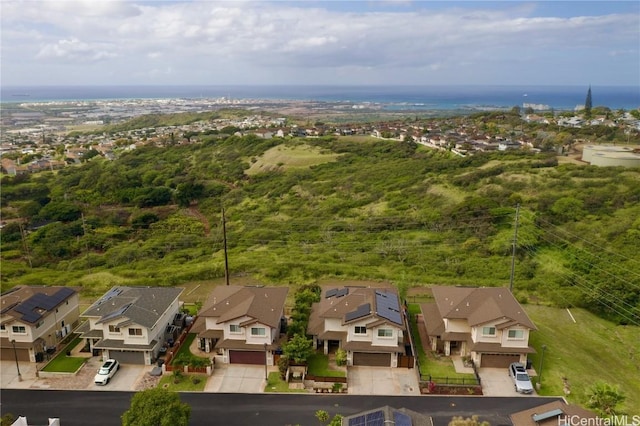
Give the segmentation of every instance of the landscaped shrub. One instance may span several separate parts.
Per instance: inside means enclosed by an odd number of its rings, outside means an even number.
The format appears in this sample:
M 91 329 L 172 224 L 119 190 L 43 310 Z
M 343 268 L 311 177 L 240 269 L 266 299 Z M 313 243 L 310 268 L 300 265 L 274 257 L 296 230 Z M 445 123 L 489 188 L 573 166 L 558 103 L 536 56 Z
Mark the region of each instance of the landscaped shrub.
M 336 363 L 338 366 L 342 366 L 346 365 L 347 359 L 347 355 L 346 351 L 340 348 L 336 352 L 335 359 Z

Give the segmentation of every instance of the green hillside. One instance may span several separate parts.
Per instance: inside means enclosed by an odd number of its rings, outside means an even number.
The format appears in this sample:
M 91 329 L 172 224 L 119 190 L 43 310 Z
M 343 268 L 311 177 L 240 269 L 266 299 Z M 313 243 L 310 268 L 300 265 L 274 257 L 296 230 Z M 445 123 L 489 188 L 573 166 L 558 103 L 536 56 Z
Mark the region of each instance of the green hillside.
M 80 166 L 41 174 L 2 178 L 2 218 L 8 223 L 2 230 L 2 290 L 18 284 L 81 285 L 88 294 L 97 294 L 117 282 L 139 285 L 172 285 L 224 276 L 221 208 L 225 208 L 231 274 L 252 276 L 264 282 L 295 285 L 325 278 L 387 280 L 399 285 L 459 284 L 492 286 L 509 284 L 516 205 L 520 205 L 514 291 L 519 299 L 541 301 L 563 307 L 581 307 L 620 323 L 640 323 L 640 266 L 637 255 L 640 242 L 640 170 L 557 163 L 554 155 L 525 152 L 481 154 L 463 158 L 410 143 L 356 137 L 291 139 L 219 136 L 203 138 L 191 145 L 140 148 L 111 161 L 96 157 Z

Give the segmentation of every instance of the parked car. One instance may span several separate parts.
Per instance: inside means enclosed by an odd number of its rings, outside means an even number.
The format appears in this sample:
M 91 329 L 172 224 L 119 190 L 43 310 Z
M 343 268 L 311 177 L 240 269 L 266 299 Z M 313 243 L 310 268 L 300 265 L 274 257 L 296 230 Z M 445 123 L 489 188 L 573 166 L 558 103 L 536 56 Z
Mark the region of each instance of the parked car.
M 511 363 L 509 369 L 509 373 L 514 383 L 515 389 L 518 393 L 529 394 L 533 392 L 533 387 L 531 381 L 525 368 L 521 363 Z
M 96 385 L 106 385 L 119 369 L 119 364 L 117 360 L 113 359 L 107 359 L 102 366 L 94 377 L 94 381 Z

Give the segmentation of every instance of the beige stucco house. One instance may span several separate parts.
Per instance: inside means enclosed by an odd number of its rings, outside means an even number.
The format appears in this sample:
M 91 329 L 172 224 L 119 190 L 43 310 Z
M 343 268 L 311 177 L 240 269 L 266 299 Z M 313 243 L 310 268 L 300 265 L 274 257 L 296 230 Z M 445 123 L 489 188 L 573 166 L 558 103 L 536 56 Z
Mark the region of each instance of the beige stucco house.
M 470 356 L 477 367 L 506 367 L 513 362 L 526 363 L 528 353 L 536 352 L 529 344 L 529 333 L 537 329 L 522 307 L 507 288 L 501 287 L 490 288 L 442 286 L 435 286 L 431 289 L 435 302 L 421 304 L 422 315 L 430 342 L 432 351 L 442 351 L 445 355 L 458 354 L 464 356 Z
M 308 334 L 313 336 L 314 347 L 323 349 L 325 354 L 340 347 L 347 352 L 347 365 L 355 366 L 360 365 L 398 367 L 399 357 L 406 354 L 406 346 L 411 344 L 405 340 L 407 327 L 405 312 L 399 300 L 397 292 L 394 288 L 334 287 L 327 287 L 322 290 L 321 300 L 313 305 L 308 327 Z
M 212 292 L 200 311 L 191 331 L 198 334 L 200 348 L 206 352 L 212 352 L 220 354 L 224 363 L 242 364 L 275 365 L 274 355 L 279 348 L 279 341 L 284 319 L 284 305 L 288 291 L 288 287 L 240 286 L 218 286 Z
M 78 293 L 74 288 L 55 286 L 19 286 L 1 294 L 0 335 L 0 352 L 2 360 L 14 360 L 35 362 L 43 360 L 47 350 L 51 351 L 77 324 L 79 316 L 78 299 Z

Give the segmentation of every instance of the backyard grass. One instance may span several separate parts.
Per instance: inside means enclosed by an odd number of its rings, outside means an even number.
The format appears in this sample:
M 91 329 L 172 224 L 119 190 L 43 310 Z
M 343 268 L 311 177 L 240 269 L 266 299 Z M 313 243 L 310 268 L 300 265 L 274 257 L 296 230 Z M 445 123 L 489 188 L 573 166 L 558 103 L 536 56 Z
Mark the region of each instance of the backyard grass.
M 204 391 L 207 382 L 208 376 L 197 374 L 183 374 L 176 384 L 176 378 L 174 374 L 165 374 L 157 386 L 171 391 L 200 392 Z M 193 382 L 197 380 L 197 384 Z
M 67 351 L 70 351 L 83 341 L 77 336 L 71 343 L 61 350 L 59 352 L 42 370 L 46 372 L 58 372 L 71 373 L 75 372 L 85 363 L 87 359 L 82 357 L 72 357 L 66 355 Z
M 307 373 L 312 376 L 331 377 L 346 377 L 346 373 L 341 370 L 330 369 L 328 356 L 321 353 L 316 353 L 308 358 L 307 363 L 308 369 Z
M 571 402 L 585 405 L 590 387 L 599 380 L 617 386 L 627 398 L 621 407 L 623 411 L 631 414 L 640 413 L 640 335 L 640 326 L 619 326 L 598 317 L 582 309 L 570 309 L 571 313 L 575 319 L 575 324 L 566 309 L 561 309 L 542 306 L 526 305 L 526 311 L 538 328 L 530 337 L 530 343 L 538 352 L 530 356 L 534 368 L 539 371 L 542 345 L 546 345 L 542 368 L 542 384 L 540 395 L 564 395 L 563 386 L 563 377 L 567 380 L 571 392 L 566 398 Z

